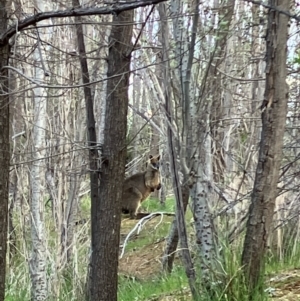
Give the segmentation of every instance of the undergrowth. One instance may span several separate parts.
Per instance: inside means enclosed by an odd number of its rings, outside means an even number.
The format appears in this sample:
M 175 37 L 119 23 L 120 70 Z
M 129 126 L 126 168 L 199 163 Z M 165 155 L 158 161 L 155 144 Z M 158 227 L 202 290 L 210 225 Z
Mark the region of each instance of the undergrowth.
M 192 300 L 186 275 L 181 263 L 180 256 L 176 253 L 174 269 L 171 274 L 162 273 L 161 258 L 165 245 L 165 239 L 168 234 L 173 220 L 173 216 L 164 216 L 162 221 L 160 215 L 147 223 L 138 236 L 132 237 L 126 246 L 124 258 L 119 261 L 119 301 L 167 300 L 186 301 Z M 49 301 L 85 301 L 85 285 L 90 244 L 89 237 L 89 223 L 78 225 L 76 229 L 76 243 L 73 250 L 74 256 L 71 265 L 61 270 L 57 263 L 59 249 L 59 237 L 54 230 L 50 208 L 46 213 L 47 247 L 48 277 L 50 285 L 50 291 L 52 295 Z M 199 294 L 199 301 L 248 301 L 249 297 L 243 282 L 243 275 L 241 265 L 242 241 L 235 241 L 233 245 L 229 245 L 225 240 L 226 232 L 223 237 L 219 236 L 221 274 L 218 282 L 209 284 L 213 291 L 208 291 L 204 285 L 198 282 L 197 287 Z M 24 223 L 24 218 L 20 212 L 15 212 L 14 221 L 18 237 L 17 251 L 10 260 L 7 268 L 6 297 L 5 301 L 30 301 L 30 281 L 28 264 L 30 253 L 30 237 L 28 224 Z M 300 268 L 300 247 L 291 241 L 285 247 L 284 257 L 268 252 L 266 258 L 266 275 L 272 275 L 288 268 Z M 175 201 L 169 198 L 164 206 L 155 200 L 149 200 L 143 203 L 143 210 L 149 212 L 175 212 Z M 194 260 L 197 264 L 197 250 L 194 245 L 195 236 L 191 221 L 192 215 L 188 209 L 186 217 L 190 246 Z M 137 222 L 123 216 L 121 236 L 125 237 Z M 80 218 L 89 219 L 89 199 L 84 199 L 81 204 Z M 258 294 L 252 301 L 261 301 L 268 300 L 268 296 Z M 196 263 L 196 273 L 200 272 Z

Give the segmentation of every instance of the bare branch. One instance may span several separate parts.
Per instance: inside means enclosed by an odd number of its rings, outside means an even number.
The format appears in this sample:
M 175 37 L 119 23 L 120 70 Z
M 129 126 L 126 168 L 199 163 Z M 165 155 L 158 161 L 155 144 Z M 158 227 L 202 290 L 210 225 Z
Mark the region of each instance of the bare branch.
M 155 5 L 153 5 L 150 12 L 148 14 L 146 18 L 145 22 L 142 23 L 142 28 L 141 28 L 139 33 L 133 46 L 131 52 L 135 50 L 137 46 L 137 44 L 140 38 L 145 26 L 147 22 L 155 7 Z
M 147 222 L 158 216 L 161 216 L 161 220 L 160 221 L 155 227 L 156 228 L 161 222 L 164 215 L 172 216 L 176 215 L 174 213 L 162 212 L 153 212 L 155 213 L 150 213 L 150 214 L 142 218 L 127 235 L 123 244 L 121 253 L 119 259 L 121 259 L 124 255 L 126 246 L 129 239 L 135 231 L 136 231 L 138 236 L 140 232 Z
M 144 7 L 150 5 L 154 5 L 168 0 L 140 0 L 119 4 L 108 5 L 104 7 L 76 8 L 71 8 L 66 10 L 60 11 L 53 11 L 38 13 L 14 24 L 10 28 L 0 35 L 0 48 L 7 44 L 8 40 L 18 32 L 22 30 L 43 20 L 54 18 L 62 18 L 76 16 L 101 15 L 114 14 L 118 14 L 124 11 L 131 10 L 140 7 Z
M 275 6 L 269 5 L 260 1 L 250 0 L 243 0 L 246 2 L 251 3 L 257 5 L 259 5 L 265 8 L 277 11 L 277 12 L 287 16 L 290 18 L 294 19 L 298 21 L 300 21 L 300 16 L 296 14 L 292 14 L 290 11 L 282 10 L 279 6 Z
M 90 82 L 85 84 L 71 85 L 53 85 L 43 84 L 40 82 L 38 82 L 34 79 L 26 75 L 20 70 L 14 67 L 7 65 L 8 66 L 3 66 L 0 70 L 1 71 L 5 69 L 9 69 L 14 71 L 18 74 L 26 79 L 33 84 L 43 88 L 59 89 L 63 89 L 78 88 L 88 86 L 102 82 L 106 81 L 112 78 L 119 77 L 120 77 L 128 73 L 129 72 L 124 72 L 108 77 Z M 154 66 L 161 63 L 151 63 L 151 64 L 140 67 L 133 70 L 130 72 L 134 72 L 145 69 L 149 67 Z M 23 93 L 23 92 L 36 87 L 30 87 L 30 88 L 22 90 L 22 91 L 18 90 L 17 92 L 1 93 L 1 88 L 0 91 L 0 96 L 3 95 L 8 95 L 17 94 L 21 92 Z
M 148 122 L 157 129 L 160 133 L 160 134 L 164 136 L 165 135 L 163 131 L 152 119 L 153 118 L 149 118 L 144 112 L 141 112 L 134 107 L 133 105 L 129 104 L 128 106 L 138 115 L 142 118 Z

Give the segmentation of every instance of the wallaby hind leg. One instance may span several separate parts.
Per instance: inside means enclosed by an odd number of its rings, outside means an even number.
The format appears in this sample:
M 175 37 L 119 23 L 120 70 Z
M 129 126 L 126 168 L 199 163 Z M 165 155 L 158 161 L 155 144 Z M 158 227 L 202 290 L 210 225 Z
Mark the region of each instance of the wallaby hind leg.
M 139 190 L 133 187 L 131 187 L 124 192 L 123 197 L 123 206 L 122 210 L 124 211 L 128 211 L 130 215 L 131 218 L 134 219 L 136 218 L 138 209 L 140 206 L 141 201 L 143 197 Z

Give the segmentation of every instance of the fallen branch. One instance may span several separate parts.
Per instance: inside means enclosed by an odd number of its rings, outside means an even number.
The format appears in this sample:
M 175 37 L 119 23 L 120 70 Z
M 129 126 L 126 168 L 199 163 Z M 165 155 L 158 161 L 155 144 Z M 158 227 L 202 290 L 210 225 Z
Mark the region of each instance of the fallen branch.
M 158 216 L 161 216 L 161 220 L 159 222 L 154 228 L 156 229 L 157 227 L 162 221 L 164 215 L 171 216 L 175 216 L 175 214 L 174 213 L 160 212 L 154 212 L 156 213 L 151 213 L 139 220 L 139 221 L 134 227 L 128 234 L 125 239 L 123 244 L 121 254 L 119 258 L 120 259 L 123 257 L 127 243 L 129 239 L 133 234 L 136 230 L 138 235 L 145 224 L 152 219 Z

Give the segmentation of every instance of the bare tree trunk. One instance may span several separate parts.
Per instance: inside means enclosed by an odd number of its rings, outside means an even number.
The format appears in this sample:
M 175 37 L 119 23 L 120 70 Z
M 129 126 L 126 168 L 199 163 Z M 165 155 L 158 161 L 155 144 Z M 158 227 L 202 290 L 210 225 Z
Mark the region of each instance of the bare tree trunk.
M 196 287 L 196 276 L 188 244 L 185 220 L 185 212 L 182 189 L 179 179 L 179 170 L 177 160 L 177 156 L 175 144 L 176 139 L 172 129 L 173 119 L 173 110 L 170 97 L 170 84 L 169 80 L 170 70 L 167 50 L 169 49 L 168 40 L 168 26 L 167 26 L 165 10 L 166 8 L 165 4 L 160 4 L 159 7 L 161 19 L 164 24 L 162 27 L 163 55 L 163 61 L 165 62 L 163 75 L 165 87 L 165 105 L 168 124 L 167 125 L 168 148 L 170 155 L 170 168 L 172 176 L 172 181 L 176 202 L 176 228 L 174 223 L 172 229 L 170 239 L 169 243 L 168 253 L 165 252 L 165 256 L 170 257 L 165 263 L 171 260 L 167 265 L 169 271 L 172 266 L 172 258 L 170 250 L 176 248 L 178 240 L 179 240 L 181 251 L 180 250 L 181 257 L 189 283 L 192 295 L 194 300 L 197 300 L 199 296 Z
M 0 261 L 0 301 L 4 301 L 5 293 L 6 260 L 7 240 L 7 231 L 8 201 L 9 166 L 10 158 L 9 135 L 9 97 L 3 93 L 8 93 L 8 73 L 7 69 L 2 70 L 2 66 L 8 66 L 9 46 L 5 45 L 0 48 L 0 68 L 1 72 L 0 81 L 1 90 L 0 101 L 0 151 L 0 164 L 1 168 L 0 185 Z M 6 0 L 0 0 L 0 32 L 7 30 L 7 23 Z
M 183 183 L 184 183 L 181 187 L 177 188 L 178 183 L 172 183 L 175 190 L 175 192 L 178 188 L 181 194 L 179 201 L 182 201 L 182 207 L 183 213 L 177 210 L 182 210 L 177 205 L 176 211 L 176 218 L 173 222 L 171 228 L 170 233 L 167 239 L 167 245 L 163 257 L 162 261 L 163 269 L 169 272 L 172 271 L 175 254 L 178 244 L 181 238 L 180 236 L 185 232 L 185 223 L 178 225 L 178 214 L 183 215 L 183 222 L 184 220 L 184 214 L 186 210 L 188 204 L 189 198 L 189 189 L 187 185 L 187 178 L 184 178 Z M 167 52 L 169 48 L 168 42 L 169 38 L 169 30 L 168 25 L 166 21 L 166 5 L 163 3 L 159 5 L 159 12 L 161 20 L 161 31 L 162 35 L 161 40 L 163 47 L 162 56 L 162 60 L 164 63 L 163 74 L 163 80 L 165 88 L 165 95 L 166 99 L 170 97 L 171 93 L 170 89 L 171 85 L 167 78 L 171 79 L 170 78 L 170 70 L 168 62 L 169 57 Z M 195 290 L 193 282 L 195 281 L 195 275 L 189 272 L 189 269 L 193 269 L 191 260 L 188 258 L 190 257 L 189 250 L 185 248 L 184 252 L 186 253 L 185 258 L 187 258 L 185 263 L 187 276 L 191 279 L 190 285 L 192 291 Z M 172 159 L 171 154 L 170 143 L 170 139 L 176 139 L 171 137 L 171 133 L 168 134 L 169 150 L 169 156 L 170 162 Z M 171 174 L 174 174 L 174 165 L 173 168 L 171 166 Z M 183 241 L 180 243 L 184 245 L 186 237 L 183 237 Z M 171 108 L 169 108 L 170 111 L 166 113 L 171 115 Z M 195 291 L 193 295 L 196 295 Z M 179 197 L 179 194 L 176 195 Z M 177 169 L 176 173 L 178 173 Z
M 104 143 L 103 138 L 105 123 L 106 98 L 107 86 L 107 81 L 105 81 L 101 83 L 100 90 L 98 98 L 96 96 L 97 94 L 95 90 L 94 100 L 96 109 L 97 107 L 97 102 L 99 107 L 98 112 L 100 111 L 100 116 L 96 116 L 96 118 L 98 117 L 99 119 L 97 123 L 98 125 L 97 127 L 99 131 L 98 133 L 99 143 L 101 145 Z M 102 66 L 102 74 L 106 75 L 108 66 L 107 67 L 107 62 L 108 61 L 104 60 L 101 62 Z M 111 26 L 106 26 L 105 31 L 104 29 L 105 35 L 103 36 L 108 37 L 110 34 L 111 30 Z M 100 50 L 100 55 L 107 57 L 107 47 L 102 47 L 105 49 Z M 103 16 L 104 20 L 108 22 L 111 22 L 111 16 Z M 99 70 L 95 69 L 95 73 L 97 74 Z
M 151 133 L 150 148 L 150 154 L 159 154 L 160 150 L 160 134 L 156 127 L 151 124 L 150 129 Z M 153 102 L 155 101 L 150 101 L 150 106 L 152 114 L 155 114 L 158 110 L 157 106 L 160 105 Z M 156 71 L 155 72 L 158 77 L 162 78 L 162 64 L 158 64 L 156 67 Z M 161 129 L 162 125 L 162 124 L 158 114 L 157 113 L 154 117 L 153 115 L 153 120 Z M 158 200 L 161 190 L 162 189 L 158 190 L 155 190 L 151 195 L 151 196 L 157 198 Z M 161 202 L 161 198 L 159 203 L 164 204 L 164 202 Z
M 10 183 L 11 186 L 13 191 L 11 199 L 9 204 L 8 217 L 8 232 L 9 252 L 9 264 L 10 266 L 11 262 L 17 253 L 17 248 L 16 229 L 13 220 L 13 214 L 15 206 L 18 196 L 18 192 L 19 192 L 17 187 L 18 183 L 18 177 L 15 169 L 13 172 L 13 183 Z
M 177 233 L 174 233 L 176 238 L 177 234 L 178 235 L 181 251 L 181 256 L 182 260 L 189 283 L 192 295 L 194 300 L 198 300 L 199 295 L 196 286 L 196 276 L 188 245 L 186 226 L 184 217 L 185 215 L 183 196 L 180 183 L 177 162 L 177 155 L 175 149 L 174 142 L 175 138 L 173 134 L 170 126 L 168 126 L 168 140 L 170 156 L 170 166 L 172 177 L 172 182 L 175 195 L 176 203 L 176 215 Z M 170 102 L 169 97 L 166 93 L 166 112 L 168 116 L 168 120 L 170 124 L 172 124 Z
M 34 112 L 32 143 L 32 163 L 30 173 L 31 197 L 30 207 L 31 211 L 31 226 L 32 252 L 29 266 L 32 284 L 31 293 L 31 297 L 32 301 L 39 301 L 46 300 L 48 296 L 48 288 L 46 272 L 46 264 L 47 260 L 46 251 L 45 228 L 44 221 L 44 202 L 43 202 L 45 182 L 43 178 L 45 174 L 44 170 L 45 164 L 45 149 L 46 143 L 45 139 L 46 129 L 46 108 L 47 90 L 41 87 L 33 88 Z M 35 66 L 34 71 L 34 77 L 37 82 L 43 82 L 47 75 L 45 63 L 47 54 L 42 48 L 41 39 L 48 40 L 51 33 L 51 29 L 47 28 L 42 30 L 36 29 L 37 46 L 33 54 L 34 62 Z M 36 8 L 40 11 L 45 11 L 47 7 L 44 1 L 35 2 Z M 43 24 L 48 25 L 47 19 Z M 41 33 L 45 30 L 47 34 Z
M 274 10 L 270 10 L 268 19 L 266 59 L 266 83 L 264 101 L 262 107 L 262 129 L 260 145 L 259 160 L 257 167 L 249 214 L 249 218 L 247 224 L 247 229 L 242 257 L 242 262 L 244 269 L 250 292 L 255 292 L 254 288 L 260 288 L 260 279 L 264 273 L 264 256 L 273 216 L 279 175 L 279 170 L 282 156 L 283 138 L 286 120 L 288 95 L 288 87 L 286 83 L 287 71 L 286 63 L 287 55 L 288 21 L 288 17 Z M 290 0 L 270 0 L 269 5 L 273 7 L 278 6 L 284 11 L 288 11 L 290 6 Z
M 100 172 L 100 180 L 99 199 L 92 201 L 92 247 L 91 272 L 90 299 L 100 301 L 117 301 L 118 271 L 119 242 L 120 238 L 121 210 L 121 199 L 125 174 L 126 142 L 128 99 L 128 92 L 131 52 L 132 25 L 133 19 L 133 11 L 126 11 L 114 16 L 113 23 L 118 25 L 112 27 L 109 43 L 107 95 L 105 118 L 103 156 Z
M 221 275 L 218 273 L 213 273 L 214 270 L 216 272 L 221 269 L 217 265 L 219 258 L 217 251 L 217 245 L 216 234 L 211 211 L 211 207 L 208 203 L 213 199 L 212 186 L 212 182 L 213 178 L 212 171 L 211 140 L 209 133 L 209 118 L 210 104 L 208 104 L 202 115 L 203 124 L 199 128 L 195 137 L 200 142 L 193 157 L 193 164 L 192 168 L 194 175 L 194 182 L 190 190 L 191 201 L 191 205 L 196 233 L 196 242 L 198 249 L 198 256 L 200 264 L 202 281 L 206 288 L 210 290 L 212 283 L 212 281 L 216 283 L 215 275 Z M 196 141 L 194 141 L 194 145 L 196 145 Z
M 81 180 L 81 171 L 75 170 L 70 176 L 70 182 L 69 193 L 64 214 L 64 221 L 67 226 L 66 249 L 63 251 L 67 253 L 66 262 L 70 265 L 73 254 L 74 254 L 73 247 L 74 242 L 75 222 L 77 216 L 78 206 L 78 196 L 79 188 Z M 79 154 L 74 154 L 73 158 L 76 163 L 75 167 L 78 167 L 80 162 Z
M 97 148 L 97 144 L 96 127 L 94 113 L 94 106 L 92 94 L 91 87 L 86 85 L 84 87 L 84 94 L 86 106 L 87 122 L 87 142 L 89 149 L 89 157 L 90 179 L 91 212 L 92 217 L 95 213 L 95 206 L 99 201 L 99 175 L 98 177 L 99 167 L 98 163 L 99 159 L 99 153 Z M 83 25 L 79 23 L 81 23 L 81 17 L 76 17 L 75 19 L 78 24 L 76 28 L 77 39 L 81 70 L 82 74 L 82 80 L 83 84 L 89 84 L 90 80 L 87 61 L 86 56 L 86 52 L 83 33 Z M 93 271 L 93 262 L 91 262 L 91 267 L 88 268 L 87 277 L 87 299 L 94 300 L 89 289 L 95 285 L 91 274 L 91 268 Z M 92 249 L 93 247 L 93 239 L 95 223 L 92 219 Z M 74 7 L 79 6 L 79 0 L 73 0 Z
M 172 273 L 173 265 L 179 240 L 177 221 L 175 218 L 172 223 L 169 235 L 166 242 L 166 248 L 163 255 L 162 262 L 163 270 L 167 271 L 168 273 Z M 186 185 L 182 185 L 181 188 L 182 195 L 183 207 L 184 212 L 186 212 L 187 204 L 188 206 L 189 196 L 189 187 Z
M 45 127 L 46 101 L 43 94 L 45 92 L 43 88 L 36 88 L 34 91 L 34 115 L 35 117 L 33 129 L 32 154 L 32 158 L 33 162 L 31 168 L 30 174 L 31 192 L 31 203 L 30 201 L 31 220 L 32 255 L 30 261 L 30 270 L 32 285 L 32 301 L 39 300 L 46 300 L 47 296 L 46 260 L 45 232 L 44 223 L 43 184 L 41 177 L 43 168 L 45 143 Z M 35 72 L 35 80 L 43 80 L 43 69 L 36 67 Z M 35 63 L 39 63 L 39 53 L 37 53 L 35 57 Z
M 224 129 L 224 121 L 222 121 L 225 112 L 227 108 L 222 99 L 222 81 L 223 73 L 218 72 L 224 61 L 228 52 L 228 35 L 230 31 L 235 4 L 235 0 L 228 0 L 222 3 L 219 8 L 221 1 L 215 0 L 215 9 L 218 8 L 219 20 L 222 20 L 219 29 L 216 33 L 216 37 L 213 44 L 208 46 L 213 48 L 207 72 L 207 80 L 202 81 L 203 85 L 202 86 L 206 88 L 202 96 L 204 103 L 209 97 L 211 105 L 210 118 L 213 122 L 211 122 L 212 144 L 212 148 L 213 162 L 213 169 L 214 173 L 213 175 L 216 182 L 224 182 L 224 173 L 226 165 L 224 158 L 225 156 L 225 152 L 224 141 L 227 133 Z M 216 20 L 212 20 L 212 24 L 214 24 Z
M 234 0 L 229 0 L 226 4 L 226 8 L 220 8 L 220 17 L 224 23 L 216 33 L 215 41 L 210 46 L 214 46 L 206 72 L 207 77 L 202 82 L 200 104 L 195 101 L 190 105 L 191 125 L 188 131 L 192 131 L 192 144 L 194 151 L 191 169 L 194 174 L 194 182 L 191 188 L 190 192 L 192 203 L 191 209 L 193 213 L 196 232 L 196 241 L 199 252 L 200 265 L 201 269 L 201 278 L 207 289 L 211 290 L 212 282 L 216 283 L 221 280 L 215 278 L 222 274 L 216 272 L 220 270 L 220 257 L 217 250 L 217 234 L 214 226 L 210 203 L 213 201 L 213 169 L 212 156 L 211 121 L 212 110 L 214 102 L 212 98 L 221 99 L 220 90 L 217 88 L 220 81 L 220 76 L 217 70 L 222 61 L 228 33 L 231 22 L 235 4 Z M 187 72 L 185 94 L 190 92 L 189 86 L 190 76 Z M 201 112 L 196 112 L 196 107 L 202 107 Z M 214 7 L 218 7 L 217 0 Z M 188 65 L 188 70 L 193 66 Z M 200 124 L 199 119 L 202 121 Z
M 14 210 L 19 199 L 20 202 L 20 190 L 19 185 L 20 185 L 18 173 L 20 171 L 17 166 L 14 166 L 10 174 L 9 192 L 11 196 L 9 201 L 8 224 L 8 234 L 9 262 L 10 266 L 16 257 L 17 251 L 17 233 L 13 216 Z M 20 139 L 24 133 L 22 127 L 22 120 L 18 115 L 22 110 L 22 101 L 16 95 L 12 94 L 9 96 L 10 110 L 10 130 L 11 144 L 10 148 L 13 155 L 11 157 L 11 162 L 20 160 L 20 153 L 16 150 L 21 148 Z M 17 76 L 13 71 L 9 71 L 9 91 L 15 91 L 19 88 Z M 9 64 L 14 66 L 14 60 L 10 58 Z

